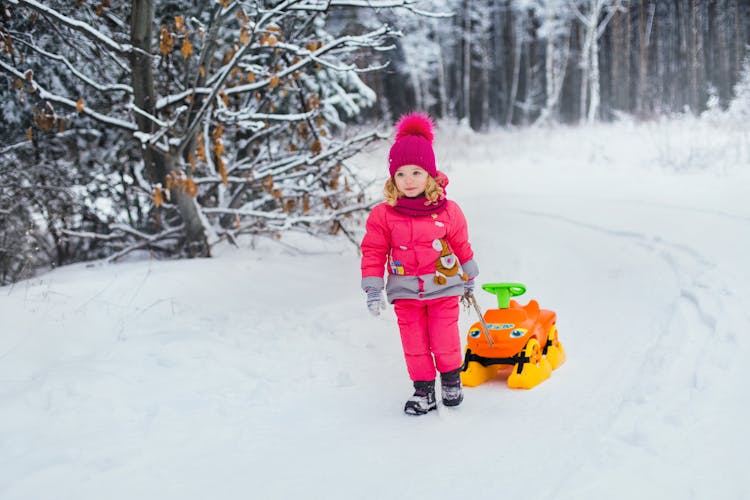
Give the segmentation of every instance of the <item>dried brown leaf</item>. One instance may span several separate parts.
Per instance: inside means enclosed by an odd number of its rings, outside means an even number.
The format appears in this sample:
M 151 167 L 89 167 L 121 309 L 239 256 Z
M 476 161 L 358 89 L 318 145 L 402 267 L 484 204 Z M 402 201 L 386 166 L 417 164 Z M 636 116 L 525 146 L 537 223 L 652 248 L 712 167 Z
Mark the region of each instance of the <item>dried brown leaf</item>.
M 171 53 L 174 47 L 175 41 L 173 33 L 167 29 L 166 25 L 163 24 L 161 27 L 160 38 L 160 52 L 164 57 Z
M 152 196 L 155 207 L 159 207 L 163 205 L 164 201 L 163 197 L 162 190 L 160 187 L 156 187 Z
M 192 178 L 186 178 L 184 182 L 185 188 L 185 192 L 190 196 L 194 198 L 197 195 L 198 191 L 197 185 L 195 183 Z
M 193 47 L 188 37 L 183 40 L 181 51 L 184 59 L 186 59 L 191 55 L 193 54 Z
M 250 41 L 251 37 L 249 32 L 244 26 L 241 28 L 240 35 L 240 42 L 244 45 L 248 44 Z
M 188 161 L 191 167 L 191 172 L 194 173 L 196 168 L 196 160 L 195 155 L 191 151 L 188 155 Z
M 197 141 L 197 148 L 196 153 L 199 159 L 203 161 L 204 162 L 206 162 L 206 156 L 202 137 L 199 137 Z

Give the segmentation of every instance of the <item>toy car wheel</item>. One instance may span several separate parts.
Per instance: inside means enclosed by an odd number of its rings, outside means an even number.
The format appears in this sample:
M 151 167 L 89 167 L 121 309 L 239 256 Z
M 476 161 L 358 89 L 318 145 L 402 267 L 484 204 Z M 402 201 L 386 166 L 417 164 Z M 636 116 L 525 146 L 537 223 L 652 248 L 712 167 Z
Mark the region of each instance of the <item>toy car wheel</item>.
M 540 344 L 538 340 L 534 338 L 529 340 L 524 349 L 524 356 L 529 359 L 528 363 L 536 365 L 541 361 L 542 357 L 542 350 Z
M 536 338 L 532 338 L 527 343 L 522 352 L 523 359 L 516 363 L 511 374 L 508 379 L 508 386 L 512 388 L 529 389 L 534 387 L 549 377 L 552 370 L 551 365 L 543 355 L 541 346 L 539 342 Z
M 557 346 L 559 343 L 557 339 L 557 330 L 555 325 L 552 325 L 548 333 L 546 347 L 545 345 L 544 354 L 546 354 L 547 349 L 552 346 Z
M 547 342 L 544 353 L 546 358 L 549 362 L 553 370 L 556 369 L 565 362 L 566 356 L 564 349 L 558 338 L 558 332 L 556 327 L 554 324 L 550 329 Z

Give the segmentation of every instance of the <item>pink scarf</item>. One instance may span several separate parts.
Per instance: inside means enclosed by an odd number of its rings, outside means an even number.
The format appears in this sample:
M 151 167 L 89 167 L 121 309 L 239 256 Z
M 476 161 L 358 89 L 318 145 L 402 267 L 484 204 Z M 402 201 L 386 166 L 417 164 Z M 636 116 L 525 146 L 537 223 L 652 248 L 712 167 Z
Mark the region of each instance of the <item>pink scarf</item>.
M 446 202 L 445 194 L 447 194 L 446 187 L 449 181 L 443 172 L 438 171 L 435 179 L 443 189 L 444 197 L 430 204 L 424 195 L 413 198 L 402 197 L 397 199 L 397 203 L 393 208 L 398 212 L 406 215 L 417 216 L 429 215 L 437 212 L 443 208 Z
M 398 212 L 405 215 L 416 216 L 420 216 L 432 214 L 437 212 L 443 208 L 446 202 L 445 198 L 441 199 L 434 203 L 430 203 L 424 195 L 413 198 L 402 197 L 397 199 L 397 203 L 393 208 Z

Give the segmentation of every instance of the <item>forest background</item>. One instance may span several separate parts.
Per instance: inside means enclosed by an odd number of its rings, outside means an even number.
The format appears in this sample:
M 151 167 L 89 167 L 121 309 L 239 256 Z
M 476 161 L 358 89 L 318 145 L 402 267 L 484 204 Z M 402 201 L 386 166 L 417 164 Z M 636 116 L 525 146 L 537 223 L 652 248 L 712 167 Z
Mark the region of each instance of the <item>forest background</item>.
M 422 108 L 437 119 L 456 120 L 479 132 L 498 127 L 537 127 L 623 119 L 650 120 L 672 114 L 726 111 L 738 102 L 750 103 L 750 2 L 743 0 L 325 0 L 191 0 L 73 1 L 1 0 L 0 5 L 0 139 L 0 284 L 9 284 L 51 267 L 91 259 L 117 260 L 138 251 L 160 256 L 210 256 L 213 246 L 248 234 L 278 238 L 288 231 L 343 235 L 356 243 L 355 229 L 373 202 L 364 195 L 368 187 L 348 160 L 373 142 L 386 138 L 393 120 L 406 111 Z M 738 121 L 738 127 L 747 125 L 747 105 Z

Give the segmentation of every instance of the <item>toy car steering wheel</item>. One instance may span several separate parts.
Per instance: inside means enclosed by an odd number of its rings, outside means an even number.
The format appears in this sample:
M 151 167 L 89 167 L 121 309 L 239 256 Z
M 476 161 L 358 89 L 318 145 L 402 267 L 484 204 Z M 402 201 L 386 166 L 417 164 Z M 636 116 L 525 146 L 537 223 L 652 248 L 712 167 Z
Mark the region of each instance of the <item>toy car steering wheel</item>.
M 509 308 L 510 298 L 524 294 L 526 290 L 526 285 L 519 283 L 489 283 L 482 285 L 482 289 L 492 294 L 496 295 L 498 302 L 498 309 L 504 309 Z

